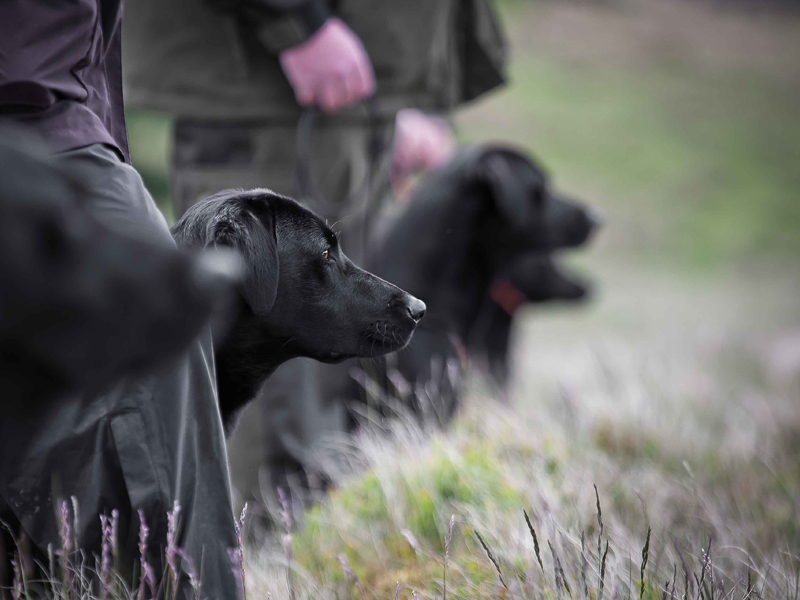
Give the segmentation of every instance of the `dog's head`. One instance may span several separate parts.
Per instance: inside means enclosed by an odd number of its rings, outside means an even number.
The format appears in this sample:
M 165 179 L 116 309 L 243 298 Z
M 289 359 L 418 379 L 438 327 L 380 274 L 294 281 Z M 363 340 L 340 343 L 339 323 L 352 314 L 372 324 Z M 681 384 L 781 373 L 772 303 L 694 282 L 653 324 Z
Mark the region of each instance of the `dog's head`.
M 511 246 L 517 250 L 551 250 L 559 248 L 576 247 L 585 243 L 600 223 L 599 214 L 568 197 L 553 191 L 545 171 L 532 160 L 516 150 L 497 146 L 483 147 L 469 177 L 469 185 L 478 189 L 484 199 L 488 212 L 485 230 L 488 244 L 503 247 Z
M 263 189 L 249 191 L 233 190 L 224 191 L 193 206 L 173 228 L 173 235 L 179 244 L 190 247 L 227 246 L 240 252 L 246 266 L 245 280 L 240 288 L 242 297 L 254 320 L 254 327 L 268 336 L 273 347 L 279 346 L 282 359 L 303 356 L 326 362 L 337 362 L 346 358 L 374 356 L 400 349 L 408 343 L 417 324 L 425 312 L 425 304 L 397 287 L 355 266 L 341 250 L 336 235 L 320 218 L 293 200 Z

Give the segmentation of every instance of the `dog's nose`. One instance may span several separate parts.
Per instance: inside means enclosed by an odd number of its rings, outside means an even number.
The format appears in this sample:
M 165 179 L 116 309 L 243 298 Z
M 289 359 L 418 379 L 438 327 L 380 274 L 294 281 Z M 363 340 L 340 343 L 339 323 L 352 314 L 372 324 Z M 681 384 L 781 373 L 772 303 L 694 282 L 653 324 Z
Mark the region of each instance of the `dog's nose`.
M 411 295 L 406 309 L 411 317 L 415 322 L 419 322 L 424 316 L 426 311 L 426 306 L 424 302 L 412 296 Z

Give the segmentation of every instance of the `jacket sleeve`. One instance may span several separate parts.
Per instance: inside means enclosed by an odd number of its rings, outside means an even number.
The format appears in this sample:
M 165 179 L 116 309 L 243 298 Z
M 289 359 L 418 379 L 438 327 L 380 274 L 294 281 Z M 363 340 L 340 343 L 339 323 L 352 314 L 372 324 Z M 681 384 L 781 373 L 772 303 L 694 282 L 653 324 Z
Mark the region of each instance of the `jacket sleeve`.
M 218 10 L 236 14 L 253 29 L 260 42 L 270 51 L 275 54 L 306 41 L 319 29 L 331 14 L 325 0 L 206 0 Z

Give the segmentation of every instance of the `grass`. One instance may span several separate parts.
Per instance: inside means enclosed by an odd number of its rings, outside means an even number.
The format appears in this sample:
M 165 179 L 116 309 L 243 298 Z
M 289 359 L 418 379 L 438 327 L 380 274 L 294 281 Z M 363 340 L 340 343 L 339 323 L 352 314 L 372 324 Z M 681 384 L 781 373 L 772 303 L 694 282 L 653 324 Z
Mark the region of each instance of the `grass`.
M 402 597 L 437 598 L 443 596 L 444 547 L 450 515 L 456 515 L 448 563 L 448 593 L 454 598 L 516 598 L 600 597 L 601 575 L 604 598 L 663 597 L 713 598 L 793 598 L 799 568 L 800 453 L 794 440 L 800 425 L 798 379 L 770 373 L 769 354 L 753 342 L 772 324 L 797 316 L 797 311 L 774 302 L 772 316 L 741 324 L 747 303 L 712 318 L 692 316 L 691 307 L 706 315 L 718 300 L 719 284 L 709 293 L 665 298 L 685 323 L 648 342 L 658 324 L 650 320 L 636 332 L 638 343 L 597 314 L 577 317 L 592 337 L 579 342 L 568 332 L 562 347 L 539 350 L 522 344 L 520 364 L 532 365 L 549 354 L 561 355 L 519 375 L 514 407 L 498 405 L 476 381 L 468 404 L 448 433 L 421 430 L 411 423 L 392 423 L 387 430 L 369 430 L 342 451 L 349 465 L 335 475 L 336 487 L 327 500 L 307 512 L 294 538 L 293 566 L 297 598 L 391 597 L 399 580 Z M 287 597 L 286 562 L 277 560 L 282 550 L 268 542 L 253 556 L 250 595 Z M 542 346 L 552 343 L 552 331 L 564 336 L 563 326 L 531 320 Z M 365 592 L 359 594 L 342 572 L 338 556 L 343 556 Z M 595 351 L 594 343 L 614 351 Z M 690 583 L 687 595 L 685 565 Z
M 0 588 L 0 598 L 18 600 L 142 600 L 149 598 L 199 600 L 201 596 L 201 580 L 190 557 L 176 543 L 180 528 L 179 523 L 181 508 L 177 500 L 167 513 L 168 527 L 165 540 L 153 540 L 143 512 L 139 510 L 138 548 L 140 553 L 132 574 L 127 576 L 119 552 L 119 515 L 117 510 L 112 510 L 110 515 L 100 515 L 102 541 L 99 555 L 91 555 L 78 545 L 78 520 L 79 508 L 77 499 L 73 496 L 70 500 L 59 500 L 56 508 L 60 540 L 60 546 L 48 545 L 46 563 L 37 561 L 30 552 L 30 540 L 17 540 L 11 528 L 4 522 L 0 523 L 14 539 L 16 550 L 11 561 L 13 579 L 10 588 Z M 239 544 L 239 555 L 231 548 L 232 565 L 236 566 L 243 586 L 245 577 L 241 559 L 242 543 L 239 526 L 246 513 L 246 504 L 236 530 Z M 156 565 L 160 563 L 164 574 L 157 580 Z M 151 551 L 154 546 L 161 548 L 157 556 Z M 179 585 L 179 581 L 185 581 L 185 586 Z

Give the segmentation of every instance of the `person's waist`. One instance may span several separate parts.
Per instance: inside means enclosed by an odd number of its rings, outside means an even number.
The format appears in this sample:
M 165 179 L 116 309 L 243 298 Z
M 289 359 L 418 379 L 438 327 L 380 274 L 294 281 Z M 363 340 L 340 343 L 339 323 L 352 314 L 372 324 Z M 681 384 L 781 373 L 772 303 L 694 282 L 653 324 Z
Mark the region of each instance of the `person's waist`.
M 57 95 L 50 89 L 38 83 L 30 81 L 13 81 L 0 84 L 0 113 L 31 113 L 44 111 L 55 103 L 58 99 Z
M 101 144 L 112 148 L 127 162 L 127 146 L 124 135 L 117 139 L 104 123 L 100 116 L 83 103 L 58 97 L 51 106 L 41 109 L 32 108 L 28 105 L 0 104 L 0 126 L 11 128 L 40 141 L 55 153 L 96 144 Z

